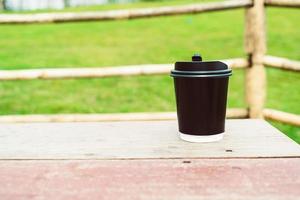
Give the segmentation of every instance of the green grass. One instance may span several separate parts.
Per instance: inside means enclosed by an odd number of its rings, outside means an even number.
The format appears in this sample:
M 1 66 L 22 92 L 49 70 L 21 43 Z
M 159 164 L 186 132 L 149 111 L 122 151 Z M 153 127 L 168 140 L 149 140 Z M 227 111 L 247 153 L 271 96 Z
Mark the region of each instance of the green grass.
M 243 57 L 243 38 L 244 16 L 243 9 L 194 15 L 164 17 L 126 21 L 88 22 L 60 24 L 1 25 L 0 38 L 0 69 L 18 69 L 60 67 L 83 67 L 110 66 L 152 63 L 173 63 L 178 60 L 189 60 L 193 52 L 198 51 L 202 53 L 205 60 L 229 58 L 234 57 Z M 175 110 L 175 105 L 172 80 L 169 76 L 140 76 L 136 77 L 112 78 L 95 79 L 10 81 L 0 82 L 0 114 L 59 113 L 95 113 L 159 111 L 168 111 Z M 299 12 L 295 9 L 286 9 L 272 8 L 267 11 L 268 22 L 268 54 L 288 57 L 292 59 L 300 60 L 300 29 Z M 300 74 L 274 69 L 268 69 L 268 94 L 267 107 L 300 114 L 300 94 L 299 90 L 300 82 Z M 235 70 L 230 82 L 229 107 L 245 107 L 243 82 L 244 78 L 244 70 Z M 300 144 L 300 128 L 274 123 L 273 124 Z M 140 3 L 127 5 L 122 7 L 135 7 L 152 6 L 159 3 Z M 102 9 L 107 9 L 110 5 Z
M 242 15 L 242 11 L 234 11 L 230 12 L 212 13 L 206 15 L 180 16 L 136 20 L 128 21 L 93 22 L 81 23 L 55 24 L 27 25 L 6 25 L 1 27 L 0 38 L 0 46 L 7 51 L 0 51 L 0 67 L 7 69 L 42 67 L 68 67 L 118 65 L 150 63 L 168 63 L 176 61 L 178 59 L 190 59 L 190 55 L 196 50 L 200 50 L 204 55 L 205 59 L 223 58 L 243 55 L 243 18 L 238 19 L 233 23 L 219 25 L 221 20 L 233 20 L 236 15 Z

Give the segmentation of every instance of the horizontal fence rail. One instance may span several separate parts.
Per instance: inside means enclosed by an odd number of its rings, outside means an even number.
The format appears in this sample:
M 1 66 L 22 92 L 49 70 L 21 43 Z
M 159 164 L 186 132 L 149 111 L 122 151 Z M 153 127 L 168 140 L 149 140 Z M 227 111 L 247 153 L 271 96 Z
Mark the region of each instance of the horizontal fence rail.
M 40 23 L 63 22 L 86 21 L 95 21 L 127 19 L 143 18 L 148 17 L 161 16 L 199 13 L 211 11 L 223 10 L 239 8 L 246 7 L 253 5 L 251 0 L 228 0 L 230 1 L 216 2 L 206 3 L 186 5 L 176 6 L 169 6 L 153 8 L 148 8 L 125 10 L 86 12 L 62 13 L 52 13 L 30 14 L 0 14 L 0 24 L 25 23 Z
M 266 120 L 267 119 L 277 121 L 288 124 L 296 126 L 300 126 L 300 115 L 289 113 L 281 111 L 280 111 L 273 109 L 264 109 L 263 112 L 263 114 Z
M 165 120 L 173 120 L 177 119 L 176 112 L 158 112 L 156 113 L 124 113 L 102 114 L 58 114 L 26 115 L 8 115 L 0 116 L 0 123 L 19 123 L 42 122 L 92 122 L 115 121 L 130 121 Z M 272 109 L 264 109 L 263 114 L 266 119 L 277 121 L 291 125 L 300 126 L 300 115 L 284 112 Z M 226 113 L 226 117 L 230 119 L 241 118 L 248 118 L 248 110 L 241 108 L 229 108 Z
M 170 73 L 170 70 L 174 68 L 173 64 L 150 64 L 148 65 L 138 65 L 130 66 L 110 67 L 88 68 L 66 68 L 54 69 L 56 68 L 48 69 L 38 69 L 16 70 L 0 70 L 0 80 L 19 80 L 42 79 L 51 79 L 74 78 L 98 78 L 102 77 L 123 76 L 146 75 L 154 75 L 165 74 Z M 236 58 L 232 59 L 222 60 L 232 68 L 245 68 L 248 64 L 246 59 L 242 58 Z
M 270 6 L 286 7 L 298 7 L 299 9 L 300 5 L 300 0 L 265 0 L 265 5 Z
M 174 120 L 178 118 L 175 112 L 159 112 L 157 113 L 126 113 L 104 114 L 64 114 L 42 115 L 14 115 L 0 116 L 0 123 L 17 123 L 38 122 L 91 122 L 114 121 L 136 121 L 159 120 Z M 248 114 L 247 109 L 237 108 L 227 109 L 226 118 L 247 118 Z
M 264 56 L 263 61 L 263 62 L 265 65 L 277 68 L 300 72 L 300 61 L 291 60 L 286 58 L 277 57 L 267 55 L 269 56 Z
M 0 70 L 0 80 L 20 80 L 43 79 L 52 79 L 75 78 L 95 78 L 117 76 L 123 76 L 146 75 L 154 75 L 165 74 L 169 73 L 172 68 L 173 70 L 173 64 L 149 64 L 145 65 L 134 65 L 130 66 L 108 67 L 82 68 L 62 68 L 40 69 L 13 70 Z M 263 61 L 264 65 L 282 69 L 296 71 L 300 71 L 300 61 L 296 61 L 284 58 L 272 56 L 264 56 Z M 236 69 L 241 68 L 245 68 L 249 65 L 247 59 L 241 58 L 235 58 L 231 59 L 221 60 L 232 68 Z

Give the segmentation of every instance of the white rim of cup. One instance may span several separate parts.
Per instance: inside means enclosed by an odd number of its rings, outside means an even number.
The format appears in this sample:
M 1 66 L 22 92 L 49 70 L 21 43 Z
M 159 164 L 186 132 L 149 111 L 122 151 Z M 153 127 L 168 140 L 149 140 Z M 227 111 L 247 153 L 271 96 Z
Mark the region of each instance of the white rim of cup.
M 203 143 L 214 142 L 222 140 L 224 135 L 224 132 L 219 134 L 203 136 L 193 135 L 184 134 L 180 132 L 178 133 L 181 135 L 179 135 L 182 140 L 195 143 Z

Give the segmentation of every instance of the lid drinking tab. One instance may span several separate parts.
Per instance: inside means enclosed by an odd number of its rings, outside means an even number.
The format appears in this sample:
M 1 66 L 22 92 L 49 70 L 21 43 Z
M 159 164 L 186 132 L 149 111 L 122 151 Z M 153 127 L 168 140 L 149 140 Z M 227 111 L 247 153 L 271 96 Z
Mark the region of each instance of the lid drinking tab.
M 202 61 L 202 58 L 200 54 L 198 53 L 196 53 L 196 55 L 195 53 L 193 57 L 192 55 L 192 61 Z

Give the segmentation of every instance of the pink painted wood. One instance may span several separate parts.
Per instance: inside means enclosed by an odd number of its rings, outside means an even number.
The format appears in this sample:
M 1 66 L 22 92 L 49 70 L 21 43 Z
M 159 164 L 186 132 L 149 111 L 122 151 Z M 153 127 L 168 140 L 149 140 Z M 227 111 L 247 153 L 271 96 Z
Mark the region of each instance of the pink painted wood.
M 0 200 L 54 199 L 58 200 L 97 199 L 127 200 L 150 199 L 164 199 L 168 200 L 177 199 L 241 199 L 245 200 L 250 199 L 295 200 L 300 198 L 300 158 L 271 158 L 267 159 L 191 159 L 187 160 L 175 159 L 133 160 L 82 160 L 77 161 L 49 160 L 32 161 L 28 160 L 20 161 L 0 161 Z

